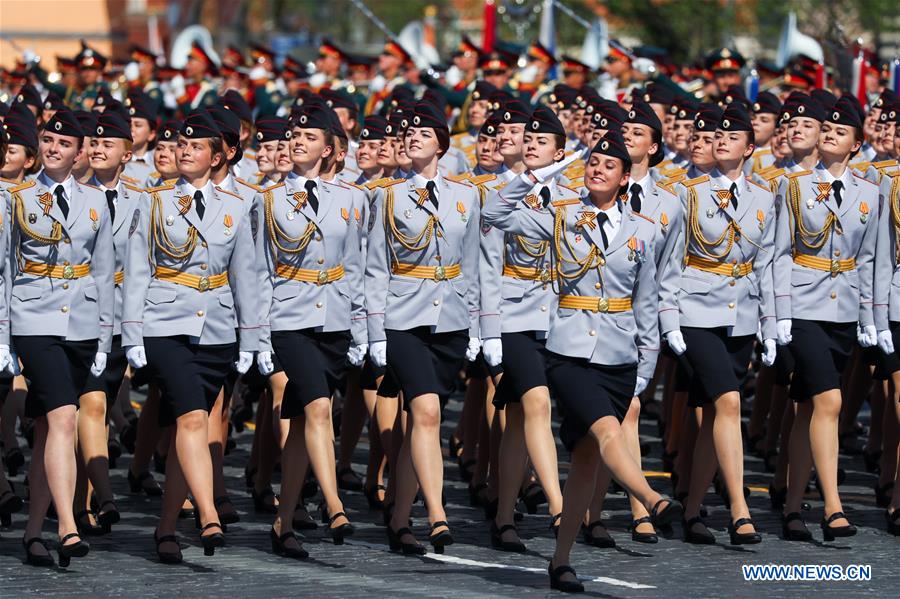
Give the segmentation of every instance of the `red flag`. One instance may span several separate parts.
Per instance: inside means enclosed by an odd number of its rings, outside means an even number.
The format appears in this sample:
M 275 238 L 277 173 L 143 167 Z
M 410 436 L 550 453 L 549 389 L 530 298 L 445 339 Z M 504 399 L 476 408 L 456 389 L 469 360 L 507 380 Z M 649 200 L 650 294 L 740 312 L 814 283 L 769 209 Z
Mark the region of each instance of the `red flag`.
M 495 0 L 486 0 L 484 8 L 484 24 L 482 45 L 484 53 L 488 53 L 492 51 L 496 38 L 496 7 Z

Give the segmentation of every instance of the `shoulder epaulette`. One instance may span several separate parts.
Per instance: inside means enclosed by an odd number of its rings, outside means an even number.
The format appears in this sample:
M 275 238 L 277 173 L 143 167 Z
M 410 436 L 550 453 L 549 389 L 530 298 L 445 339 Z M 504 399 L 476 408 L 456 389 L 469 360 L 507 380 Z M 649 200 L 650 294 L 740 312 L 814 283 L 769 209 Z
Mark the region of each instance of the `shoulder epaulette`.
M 772 180 L 785 174 L 785 168 L 778 168 L 764 173 L 756 173 L 767 181 L 772 181 Z
M 384 177 L 379 179 L 365 183 L 365 187 L 370 190 L 373 190 L 377 188 L 383 188 L 391 186 L 401 182 L 405 181 L 405 179 L 399 178 L 394 179 L 389 177 Z
M 875 162 L 871 163 L 871 167 L 872 166 L 880 170 L 884 168 L 897 165 L 897 161 L 890 159 L 885 161 Z
M 571 198 L 569 199 L 565 199 L 553 201 L 551 203 L 554 207 L 558 207 L 579 204 L 582 202 L 580 198 Z
M 137 184 L 139 182 L 138 179 L 133 178 L 125 175 L 124 174 L 120 174 L 120 179 L 133 184 Z
M 36 180 L 30 180 L 32 181 L 27 181 L 8 189 L 8 192 L 13 193 L 32 187 L 36 184 Z
M 453 183 L 467 187 L 472 187 L 468 180 L 468 175 L 466 175 L 465 178 L 457 180 L 453 178 L 447 177 L 443 177 L 447 180 Z M 459 177 L 462 175 L 457 175 L 455 177 Z
M 216 190 L 223 193 L 230 195 L 239 199 L 243 202 L 243 198 L 240 195 L 236 193 L 217 186 L 216 185 Z
M 578 190 L 558 182 L 557 181 L 557 186 L 562 188 L 573 192 L 578 193 Z
M 495 180 L 497 178 L 496 174 L 487 173 L 485 174 L 471 177 L 469 180 L 470 183 L 477 186 L 485 184 Z
M 865 181 L 865 182 L 877 187 L 877 183 L 873 182 L 868 179 L 866 179 L 864 175 L 860 175 L 856 173 L 852 173 L 852 175 L 861 181 Z
M 849 165 L 852 168 L 856 170 L 865 171 L 869 168 L 868 167 L 872 165 L 872 163 L 867 161 Z
M 261 192 L 264 193 L 269 192 L 285 185 L 284 181 L 277 183 L 267 188 L 261 189 Z
M 343 184 L 348 185 L 358 190 L 362 191 L 364 188 L 360 185 L 352 181 L 349 181 L 346 180 L 342 181 Z
M 459 183 L 465 181 L 469 178 L 469 173 L 461 173 L 461 174 L 445 176 L 444 178 L 451 181 Z
M 683 181 L 682 184 L 689 187 L 705 182 L 709 180 L 709 175 L 702 175 L 702 176 L 687 180 Z
M 157 171 L 153 171 L 155 172 L 150 173 L 149 177 L 152 178 L 159 178 L 161 175 L 161 173 Z
M 123 185 L 126 187 L 126 188 L 139 193 L 141 193 L 145 190 L 141 187 L 136 185 L 132 185 L 127 183 Z
M 763 155 L 768 155 L 772 153 L 772 151 L 770 147 L 764 147 L 762 148 L 757 148 L 757 149 L 754 153 L 754 155 L 758 156 Z
M 885 173 L 886 176 L 895 177 L 900 176 L 900 169 L 896 170 Z
M 795 178 L 812 174 L 813 170 L 804 170 L 802 171 L 794 172 L 785 174 L 785 177 L 793 179 L 794 178 Z
M 0 182 L 11 184 L 17 184 L 18 182 L 13 180 L 1 177 L 0 178 Z
M 674 167 L 670 169 L 663 169 L 659 170 L 660 175 L 668 178 L 676 176 L 687 173 L 687 169 L 679 167 Z
M 657 181 L 656 186 L 665 191 L 671 194 L 673 193 L 671 186 L 685 179 L 685 175 L 683 174 L 668 179 L 664 181 Z
M 468 133 L 464 131 L 452 135 L 451 138 L 452 140 L 460 139 L 467 135 Z
M 501 183 L 496 186 L 492 187 L 493 190 L 498 191 L 504 189 L 508 182 L 505 182 Z
M 262 191 L 262 187 L 261 187 L 243 179 L 236 177 L 235 176 L 235 181 L 247 187 L 249 187 L 257 191 Z
M 747 182 L 752 184 L 767 192 L 771 192 L 772 190 L 751 179 L 750 177 L 745 177 L 745 178 Z
M 171 182 L 175 180 L 167 180 L 161 185 L 153 187 L 146 189 L 147 192 L 152 193 L 164 190 L 173 189 L 175 186 L 173 182 Z
M 652 224 L 655 224 L 656 221 L 650 217 L 639 212 L 633 211 L 632 212 L 633 216 L 637 216 L 646 220 Z

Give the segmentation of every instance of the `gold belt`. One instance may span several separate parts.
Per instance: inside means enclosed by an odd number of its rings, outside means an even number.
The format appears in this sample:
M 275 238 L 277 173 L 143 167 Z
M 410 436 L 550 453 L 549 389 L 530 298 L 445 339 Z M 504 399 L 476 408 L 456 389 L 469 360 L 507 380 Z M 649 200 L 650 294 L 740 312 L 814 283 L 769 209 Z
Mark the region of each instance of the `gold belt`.
M 552 277 L 552 271 L 547 267 L 542 268 L 519 266 L 504 264 L 502 272 L 503 276 L 509 277 L 521 280 L 539 281 L 546 283 L 550 281 Z
M 62 266 L 28 261 L 26 261 L 22 272 L 28 274 L 47 277 L 57 279 L 75 279 L 87 276 L 90 272 L 90 264 L 72 265 L 67 264 Z
M 296 281 L 305 282 L 316 283 L 320 285 L 330 283 L 342 279 L 345 273 L 343 265 L 339 265 L 329 269 L 319 270 L 298 268 L 282 263 L 277 263 L 275 270 L 275 274 L 279 277 Z
M 613 298 L 586 296 L 564 295 L 559 296 L 559 308 L 579 310 L 588 310 L 593 312 L 610 313 L 615 313 L 628 311 L 632 310 L 632 298 L 628 297 L 624 298 Z
M 449 265 L 445 266 L 441 265 L 435 266 L 421 266 L 405 263 L 395 262 L 392 266 L 392 273 L 420 279 L 430 279 L 436 281 L 457 278 L 461 273 L 461 266 L 458 264 Z
M 116 271 L 114 274 L 114 284 L 116 285 L 120 285 L 124 283 L 124 275 L 125 275 L 124 271 Z
M 155 277 L 160 280 L 168 281 L 180 285 L 196 289 L 202 292 L 212 289 L 222 287 L 228 284 L 228 274 L 224 273 L 207 276 L 198 276 L 162 266 L 157 266 L 155 270 Z
M 737 278 L 748 276 L 752 271 L 752 263 L 748 262 L 742 263 L 723 263 L 693 255 L 688 255 L 687 260 L 687 266 L 706 272 Z
M 796 254 L 793 258 L 794 263 L 812 269 L 831 273 L 832 277 L 836 277 L 838 273 L 850 271 L 856 269 L 856 263 L 855 258 L 840 260 L 824 258 L 803 254 Z

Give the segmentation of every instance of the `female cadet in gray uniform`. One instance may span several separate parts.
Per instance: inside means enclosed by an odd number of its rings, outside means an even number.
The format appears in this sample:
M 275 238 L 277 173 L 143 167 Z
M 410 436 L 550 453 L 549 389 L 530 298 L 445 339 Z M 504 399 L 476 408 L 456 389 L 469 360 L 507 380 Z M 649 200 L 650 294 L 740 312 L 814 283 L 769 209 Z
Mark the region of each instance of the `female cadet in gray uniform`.
M 671 259 L 682 272 L 677 308 L 661 307 L 660 322 L 668 343 L 677 355 L 683 354 L 692 373 L 691 406 L 703 408 L 703 417 L 693 455 L 690 490 L 685 506 L 684 540 L 694 543 L 715 543 L 699 515 L 702 500 L 716 470 L 716 457 L 730 500 L 731 522 L 729 528 L 731 544 L 759 543 L 761 539 L 751 522 L 743 491 L 743 458 L 740 431 L 740 384 L 746 374 L 757 331 L 761 327 L 765 348 L 763 362 L 771 366 L 776 356 L 772 267 L 774 228 L 774 207 L 772 193 L 743 176 L 743 163 L 753 152 L 753 132 L 748 111 L 739 103 L 728 104 L 715 133 L 714 150 L 717 166 L 710 174 L 684 182 L 680 190 L 684 213 L 683 241 Z
M 145 192 L 130 224 L 122 326 L 123 344 L 129 364 L 135 369 L 152 364 L 163 393 L 160 409 L 161 426 L 175 424 L 168 456 L 178 459 L 167 459 L 166 490 L 161 520 L 154 534 L 159 558 L 165 563 L 179 563 L 182 558 L 174 533 L 178 515 L 189 490 L 194 499 L 196 524 L 207 556 L 226 543 L 213 500 L 213 473 L 208 441 L 208 414 L 231 369 L 235 343 L 240 342 L 236 368 L 241 375 L 249 368 L 258 340 L 257 274 L 248 205 L 239 196 L 213 186 L 210 177 L 213 164 L 226 159 L 221 134 L 207 110 L 199 109 L 189 115 L 179 133 L 176 155 L 181 176 L 178 180 Z
M 271 374 L 273 350 L 288 378 L 280 417 L 292 420 L 284 451 L 282 492 L 278 515 L 270 533 L 274 552 L 293 558 L 304 558 L 308 555 L 296 539 L 291 525 L 307 467 L 310 462 L 324 496 L 323 517 L 329 524 L 329 532 L 337 545 L 354 532 L 338 495 L 331 424 L 331 399 L 343 377 L 351 344 L 357 354 L 365 354 L 365 316 L 359 231 L 351 189 L 319 180 L 319 168 L 334 150 L 330 107 L 307 103 L 294 119 L 291 142 L 296 167 L 283 183 L 266 189 L 258 200 L 262 229 L 257 235 L 258 255 L 264 262 L 261 278 L 261 349 L 258 360 L 262 374 Z
M 404 142 L 407 156 L 412 160 L 413 174 L 407 179 L 394 180 L 377 189 L 368 235 L 365 286 L 370 354 L 376 366 L 387 365 L 389 373 L 402 390 L 410 419 L 402 452 L 408 452 L 426 502 L 431 526 L 430 542 L 438 553 L 453 541 L 442 503 L 443 471 L 439 437 L 440 398 L 448 396 L 465 357 L 473 361 L 479 352 L 478 325 L 479 196 L 476 189 L 466 184 L 453 182 L 440 175 L 436 165 L 449 146 L 449 132 L 444 115 L 428 102 L 417 103 Z M 422 552 L 406 525 L 416 492 L 414 474 L 401 466 L 391 476 L 397 478 L 396 505 L 388 531 L 391 548 Z
M 562 441 L 572 453 L 572 465 L 564 492 L 563 509 L 555 554 L 549 566 L 552 589 L 583 591 L 569 563 L 569 554 L 593 493 L 596 473 L 601 458 L 619 482 L 647 507 L 656 525 L 666 525 L 681 515 L 681 506 L 652 490 L 628 450 L 619 425 L 632 398 L 643 390 L 654 371 L 658 352 L 658 288 L 655 280 L 654 243 L 657 234 L 653 221 L 633 212 L 619 196 L 628 179 L 631 162 L 621 134 L 610 130 L 590 153 L 585 170 L 585 196 L 551 202 L 549 211 L 534 211 L 518 200 L 540 180 L 530 171 L 512 180 L 506 187 L 490 196 L 484 208 L 484 223 L 533 239 L 549 240 L 559 296 L 558 309 L 551 320 L 548 342 L 548 381 L 566 415 L 561 428 Z
M 44 169 L 34 180 L 9 189 L 12 230 L 5 277 L 12 281 L 9 314 L 13 346 L 23 365 L 23 374 L 31 381 L 25 407 L 25 416 L 36 419 L 34 450 L 29 475 L 31 498 L 24 540 L 27 563 L 48 567 L 54 563 L 39 535 L 52 498 L 57 511 L 60 542 L 58 549 L 60 566 L 67 566 L 71 557 L 83 557 L 90 548 L 79 536 L 72 511 L 76 473 L 74 432 L 78 399 L 89 374 L 102 375 L 112 341 L 114 300 L 113 283 L 114 259 L 110 219 L 105 196 L 95 187 L 77 183 L 71 173 L 77 158 L 84 152 L 82 130 L 72 111 L 59 109 L 40 135 L 40 153 Z
M 796 362 L 790 395 L 797 404 L 791 435 L 787 499 L 784 506 L 783 532 L 786 540 L 811 540 L 799 511 L 813 462 L 825 503 L 821 527 L 826 541 L 857 533 L 843 513 L 837 485 L 838 447 L 838 420 L 841 409 L 841 375 L 857 340 L 862 347 L 873 347 L 878 340 L 873 315 L 874 257 L 877 237 L 878 199 L 877 186 L 852 173 L 847 164 L 859 150 L 863 139 L 861 119 L 851 100 L 842 97 L 823 120 L 818 145 L 820 161 L 815 168 L 786 175 L 779 187 L 777 200 L 785 203 L 778 216 L 774 273 L 779 344 L 789 345 Z

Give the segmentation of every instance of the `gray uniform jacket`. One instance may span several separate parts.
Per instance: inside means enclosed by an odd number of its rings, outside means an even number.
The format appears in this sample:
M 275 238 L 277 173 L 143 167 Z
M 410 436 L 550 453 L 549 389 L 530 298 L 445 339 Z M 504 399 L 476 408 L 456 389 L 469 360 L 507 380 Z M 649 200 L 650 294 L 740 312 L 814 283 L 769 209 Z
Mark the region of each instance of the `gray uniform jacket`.
M 9 181 L 4 179 L 0 179 L 0 344 L 10 346 L 10 331 L 9 308 L 11 280 L 9 274 L 10 270 L 7 266 L 7 256 L 10 250 L 9 241 L 9 231 L 12 224 L 9 197 L 6 192 L 8 188 L 17 186 L 18 182 Z
M 875 264 L 874 285 L 874 323 L 879 332 L 889 330 L 889 322 L 900 322 L 900 263 L 897 251 L 897 227 L 900 221 L 900 170 L 887 173 L 882 177 L 879 189 L 879 217 Z
M 873 325 L 873 279 L 878 217 L 878 187 L 846 170 L 842 179 L 846 180 L 846 187 L 842 192 L 842 204 L 838 208 L 833 191 L 819 189 L 831 180 L 821 167 L 788 175 L 781 182 L 778 192 L 778 201 L 786 203 L 779 212 L 776 239 L 776 258 L 774 269 L 777 319 L 797 318 L 830 322 L 858 322 L 862 326 Z M 808 257 L 826 264 L 836 261 L 855 260 L 855 267 L 834 273 L 795 263 Z M 811 234 L 821 231 L 828 219 L 835 219 L 830 232 L 805 241 L 798 230 L 798 219 L 802 219 L 803 228 Z M 792 181 L 796 182 L 799 195 L 794 203 L 791 193 Z M 818 249 L 808 247 L 809 243 L 822 246 Z
M 181 179 L 171 184 L 145 190 L 130 224 L 125 283 L 125 298 L 122 328 L 124 347 L 143 345 L 143 338 L 188 335 L 192 342 L 204 345 L 235 343 L 238 328 L 240 351 L 256 351 L 258 345 L 259 319 L 257 276 L 252 226 L 248 203 L 235 194 L 219 188 L 213 188 L 212 197 L 205 193 L 205 211 L 202 220 L 198 217 L 190 186 Z M 224 286 L 204 290 L 157 278 L 154 274 L 156 266 L 172 269 L 200 278 L 227 273 L 228 281 Z M 173 257 L 161 249 L 155 240 L 163 235 L 168 238 L 170 248 L 186 245 L 190 230 L 196 230 L 196 243 L 192 252 L 183 258 Z M 154 217 L 156 227 L 151 230 L 151 214 L 156 196 L 159 200 Z
M 126 182 L 136 186 L 142 186 L 152 175 L 156 170 L 154 163 L 154 158 L 153 151 L 149 149 L 142 158 L 138 158 L 134 157 L 126 164 L 122 174 L 124 175 Z
M 56 185 L 42 173 L 36 179 L 9 189 L 11 217 L 10 246 L 5 265 L 11 284 L 9 310 L 11 334 L 25 336 L 48 335 L 73 340 L 99 339 L 98 351 L 110 352 L 113 332 L 114 308 L 113 272 L 115 267 L 112 232 L 105 194 L 95 187 L 79 183 L 70 177 L 69 216 L 64 218 L 53 191 Z M 90 272 L 84 277 L 67 279 L 26 273 L 25 268 L 28 262 L 61 267 L 90 265 Z M 52 237 L 59 241 L 46 243 Z
M 292 175 L 282 183 L 267 189 L 256 198 L 263 226 L 256 235 L 258 257 L 264 260 L 261 293 L 262 312 L 260 342 L 261 351 L 272 351 L 270 332 L 309 329 L 326 332 L 350 330 L 355 344 L 366 343 L 366 324 L 359 226 L 355 215 L 354 197 L 348 188 L 316 179 L 319 204 L 317 213 L 308 202 L 299 202 L 296 194 L 305 193 L 305 179 Z M 322 273 L 341 267 L 344 273 L 339 279 L 328 282 L 297 281 L 282 275 L 290 268 Z M 305 243 L 305 248 L 295 253 L 286 250 L 296 250 Z M 286 237 L 296 240 L 303 238 L 309 241 L 289 241 Z
M 680 291 L 677 297 L 677 311 L 664 306 L 660 314 L 661 329 L 664 335 L 681 327 L 711 328 L 727 327 L 729 337 L 755 335 L 760 327 L 764 339 L 774 339 L 776 335 L 772 267 L 774 253 L 775 213 L 773 197 L 769 191 L 745 178 L 738 180 L 738 206 L 736 211 L 727 194 L 732 182 L 715 169 L 708 175 L 686 181 L 679 188 L 685 224 L 671 258 L 680 273 Z M 743 277 L 709 272 L 685 263 L 698 257 L 710 260 L 727 268 L 749 264 L 752 270 Z M 695 225 L 708 243 L 704 246 L 691 231 Z M 733 244 L 729 247 L 729 230 L 734 231 Z M 713 260 L 705 252 L 721 256 Z M 713 245 L 722 236 L 722 242 Z
M 480 204 L 477 190 L 468 184 L 453 182 L 441 176 L 436 177 L 438 192 L 438 209 L 427 198 L 420 204 L 419 200 L 426 188 L 417 191 L 414 175 L 406 179 L 395 179 L 383 182 L 375 190 L 375 200 L 370 205 L 371 211 L 367 221 L 367 250 L 365 286 L 369 343 L 385 340 L 385 329 L 404 330 L 427 325 L 436 333 L 468 330 L 470 337 L 478 337 L 479 303 L 478 277 Z M 392 272 L 397 262 L 434 269 L 461 266 L 461 274 L 453 278 L 417 278 Z M 395 231 L 407 238 L 415 238 L 425 231 L 421 240 L 408 246 L 422 249 L 409 249 L 398 241 Z M 430 219 L 437 219 L 430 234 L 425 230 Z
M 573 278 L 557 277 L 558 294 L 601 298 L 632 298 L 632 309 L 620 312 L 605 312 L 557 307 L 550 321 L 547 349 L 561 355 L 585 359 L 595 364 L 608 365 L 637 364 L 637 375 L 649 379 L 653 375 L 659 351 L 658 300 L 655 263 L 653 259 L 656 230 L 653 223 L 621 202 L 622 218 L 618 231 L 604 252 L 600 229 L 579 224 L 586 213 L 594 214 L 595 209 L 587 196 L 551 203 L 548 212 L 529 209 L 519 199 L 531 189 L 532 183 L 522 175 L 515 178 L 501 190 L 491 194 L 486 202 L 483 213 L 485 224 L 533 239 L 549 240 L 553 265 L 568 274 L 577 269 L 568 261 L 584 258 L 594 247 L 601 252 L 601 266 L 588 269 L 583 275 Z M 554 231 L 557 219 L 562 219 L 562 238 L 556 244 Z

